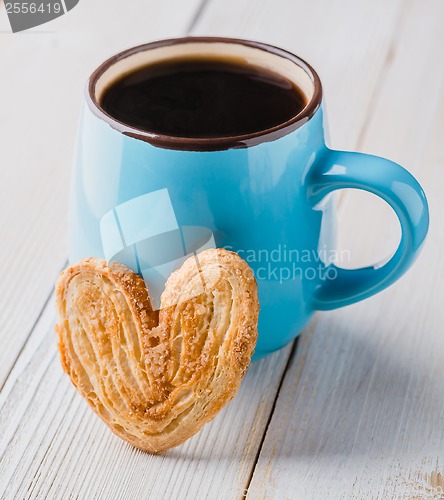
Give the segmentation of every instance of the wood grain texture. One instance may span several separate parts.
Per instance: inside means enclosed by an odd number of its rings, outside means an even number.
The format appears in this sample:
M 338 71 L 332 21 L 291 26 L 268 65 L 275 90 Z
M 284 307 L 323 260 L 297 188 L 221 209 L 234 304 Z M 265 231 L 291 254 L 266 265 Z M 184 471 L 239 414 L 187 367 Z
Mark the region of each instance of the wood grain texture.
M 53 328 L 53 300 L 49 301 L 40 315 L 40 310 L 58 272 L 65 262 L 65 217 L 69 174 L 77 116 L 85 77 L 98 61 L 122 48 L 155 38 L 184 34 L 198 18 L 203 4 L 176 2 L 163 6 L 152 2 L 144 4 L 140 17 L 134 18 L 141 4 L 132 7 L 127 15 L 108 9 L 108 17 L 98 19 L 104 3 L 82 11 L 76 9 L 59 24 L 53 23 L 54 33 L 33 32 L 13 39 L 2 38 L 0 59 L 10 70 L 10 79 L 1 82 L 6 93 L 15 96 L 24 93 L 23 102 L 17 111 L 12 101 L 2 101 L 2 122 L 8 137 L 16 138 L 22 120 L 26 120 L 22 139 L 27 148 L 20 148 L 12 139 L 2 151 L 2 165 L 13 164 L 15 170 L 1 169 L 1 175 L 10 184 L 3 184 L 3 200 L 10 214 L 18 210 L 15 226 L 4 216 L 2 222 L 11 245 L 4 249 L 3 284 L 4 318 L 9 321 L 0 338 L 1 367 L 3 380 L 14 362 L 14 366 L 0 395 L 0 498 L 49 497 L 104 498 L 172 498 L 188 495 L 194 498 L 205 494 L 241 496 L 251 474 L 289 354 L 289 348 L 258 364 L 250 371 L 237 398 L 217 419 L 183 447 L 161 457 L 153 457 L 124 444 L 110 433 L 75 392 L 60 367 Z M 39 129 L 39 117 L 49 112 L 53 120 L 45 130 Z M 13 276 L 21 276 L 11 295 L 7 285 Z M 54 102 L 51 110 L 44 109 L 47 102 Z M 72 67 L 65 64 L 64 59 L 72 61 Z M 126 36 L 118 33 L 123 25 Z M 32 92 L 24 92 L 32 85 Z M 125 28 L 131 22 L 132 30 Z
M 357 2 L 350 0 L 276 0 L 136 1 L 127 4 L 82 0 L 71 13 L 29 34 L 0 35 L 0 68 L 8 68 L 8 79 L 0 75 L 0 90 L 11 99 L 0 99 L 0 185 L 2 200 L 0 227 L 7 243 L 1 250 L 0 385 L 7 379 L 0 396 L 0 498 L 167 498 L 239 498 L 247 491 L 250 498 L 330 499 L 341 498 L 442 498 L 444 435 L 443 369 L 444 339 L 440 334 L 443 261 L 442 203 L 443 168 L 442 132 L 444 125 L 443 65 L 435 64 L 441 58 L 443 5 L 440 0 L 404 0 Z M 142 453 L 114 437 L 74 391 L 60 367 L 55 343 L 53 299 L 46 303 L 56 274 L 66 261 L 65 224 L 70 166 L 83 83 L 90 70 L 104 57 L 123 48 L 155 38 L 183 35 L 193 25 L 192 34 L 230 35 L 261 40 L 291 49 L 314 65 L 323 79 L 332 133 L 331 146 L 383 154 L 406 165 L 425 185 L 435 217 L 425 251 L 414 269 L 395 286 L 371 300 L 340 311 L 321 314 L 303 336 L 280 389 L 291 347 L 251 367 L 237 396 L 210 425 L 183 446 L 158 457 Z M 352 250 L 353 263 L 362 264 L 383 256 L 396 244 L 395 222 L 384 205 L 368 195 L 347 194 L 343 200 L 342 245 Z M 6 19 L 0 15 L 0 32 Z
M 154 39 L 185 33 L 201 0 L 173 0 L 167 3 L 160 3 L 154 0 L 136 0 L 124 5 L 101 0 L 92 3 L 83 1 L 67 14 L 48 24 L 23 33 L 0 33 L 0 118 L 1 167 L 0 172 L 0 196 L 3 204 L 0 213 L 0 231 L 2 244 L 0 250 L 0 295 L 1 299 L 0 320 L 0 389 L 49 295 L 56 277 L 66 259 L 66 226 L 68 190 L 77 123 L 85 82 L 89 74 L 100 61 L 123 48 Z M 2 28 L 8 25 L 3 8 L 0 12 Z
M 391 48 L 390 62 L 379 80 L 361 147 L 404 163 L 422 182 L 428 194 L 432 216 L 430 234 L 423 253 L 414 268 L 396 285 L 364 303 L 319 316 L 312 333 L 302 335 L 299 352 L 288 370 L 249 490 L 250 498 L 359 499 L 444 498 L 442 478 L 444 463 L 444 366 L 442 362 L 444 350 L 442 299 L 444 292 L 442 277 L 444 273 L 442 217 L 444 212 L 441 189 L 443 184 L 443 165 L 442 133 L 444 126 L 444 67 L 435 63 L 440 59 L 444 38 L 440 23 L 444 13 L 444 5 L 437 0 L 423 3 L 407 2 Z M 392 226 L 388 224 L 386 208 L 381 205 L 375 206 L 371 197 L 347 196 L 342 207 L 343 232 L 353 235 L 356 250 L 367 263 L 373 260 L 373 246 L 383 249 L 381 233 L 386 237 Z M 371 213 L 371 219 L 359 226 L 355 214 L 359 204 L 359 213 Z M 392 238 L 385 238 L 385 252 L 393 248 Z M 426 78 L 432 69 L 433 77 Z
M 242 496 L 256 458 L 275 398 L 290 352 L 289 347 L 253 365 L 248 372 L 235 399 L 224 408 L 219 415 L 198 434 L 182 446 L 157 457 L 136 449 L 114 436 L 100 419 L 93 414 L 87 404 L 74 390 L 60 366 L 53 333 L 54 305 L 52 297 L 7 381 L 0 400 L 0 498 L 186 498 L 234 498 Z

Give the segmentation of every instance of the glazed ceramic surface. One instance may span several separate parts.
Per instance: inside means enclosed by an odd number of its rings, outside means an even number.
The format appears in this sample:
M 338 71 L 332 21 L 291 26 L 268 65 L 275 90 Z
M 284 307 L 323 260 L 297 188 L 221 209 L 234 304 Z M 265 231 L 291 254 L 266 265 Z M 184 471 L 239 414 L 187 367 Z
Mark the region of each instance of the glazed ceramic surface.
M 209 246 L 223 247 L 237 252 L 251 265 L 257 279 L 261 309 L 259 321 L 259 338 L 255 356 L 260 357 L 282 347 L 296 337 L 307 324 L 315 311 L 341 307 L 366 298 L 389 286 L 409 268 L 421 247 L 428 229 L 428 209 L 424 193 L 415 179 L 403 168 L 388 160 L 364 154 L 333 151 L 325 145 L 323 108 L 320 89 L 307 90 L 312 109 L 304 117 L 290 126 L 254 137 L 211 144 L 187 144 L 159 137 L 144 137 L 136 131 L 122 130 L 122 125 L 103 115 L 98 104 L 87 99 L 82 114 L 72 186 L 70 217 L 70 262 L 91 256 L 119 260 L 140 274 L 156 288 L 156 276 L 164 276 L 179 266 L 185 257 Z M 398 216 L 403 236 L 395 255 L 386 263 L 355 270 L 345 270 L 339 267 L 335 250 L 335 205 L 333 192 L 343 188 L 362 189 L 376 194 L 389 203 Z M 296 58 L 291 63 L 303 69 L 315 88 L 314 74 Z M 169 46 L 193 44 L 193 39 L 169 41 Z M 266 54 L 268 46 L 254 44 L 255 50 Z M 132 51 L 132 55 L 151 50 L 149 45 Z M 198 39 L 199 43 L 211 47 L 214 39 Z M 240 45 L 242 41 L 224 41 L 226 45 Z M 283 53 L 275 57 L 287 58 Z M 116 59 L 109 66 L 116 67 Z

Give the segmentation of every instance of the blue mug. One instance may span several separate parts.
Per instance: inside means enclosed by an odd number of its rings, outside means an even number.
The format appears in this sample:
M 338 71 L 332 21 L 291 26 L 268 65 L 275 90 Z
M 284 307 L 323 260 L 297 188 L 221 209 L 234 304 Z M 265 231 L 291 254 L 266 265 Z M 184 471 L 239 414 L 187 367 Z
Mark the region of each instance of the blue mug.
M 315 71 L 300 58 L 284 50 L 263 43 L 227 38 L 189 37 L 155 42 L 127 50 L 107 60 L 92 75 L 88 83 L 80 127 L 71 193 L 69 258 L 71 262 L 92 256 L 118 260 L 145 276 L 165 276 L 181 263 L 186 256 L 210 246 L 224 247 L 239 253 L 249 264 L 256 276 L 260 302 L 259 333 L 255 359 L 280 348 L 292 340 L 304 329 L 315 311 L 342 307 L 369 297 L 395 282 L 413 263 L 427 234 L 429 219 L 427 201 L 419 184 L 405 169 L 390 160 L 365 154 L 330 150 L 325 143 L 321 82 Z M 101 107 L 101 97 L 108 87 L 122 75 L 157 61 L 194 55 L 216 57 L 238 57 L 246 64 L 269 68 L 294 82 L 304 92 L 308 104 L 298 115 L 271 129 L 239 136 L 214 138 L 188 138 L 167 136 L 136 129 L 109 116 Z M 361 189 L 378 195 L 392 207 L 399 219 L 403 235 L 396 252 L 387 263 L 353 270 L 339 268 L 333 260 L 335 239 L 335 199 L 332 193 L 343 188 Z

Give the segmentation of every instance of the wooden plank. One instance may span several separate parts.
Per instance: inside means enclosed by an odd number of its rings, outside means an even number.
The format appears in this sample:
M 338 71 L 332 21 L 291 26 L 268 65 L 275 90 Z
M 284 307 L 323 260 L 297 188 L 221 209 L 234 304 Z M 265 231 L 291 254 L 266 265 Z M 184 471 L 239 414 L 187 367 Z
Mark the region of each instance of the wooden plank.
M 0 102 L 0 194 L 2 201 L 0 216 L 1 245 L 0 250 L 0 294 L 2 305 L 0 312 L 0 389 L 3 384 L 38 315 L 51 292 L 55 278 L 66 259 L 66 219 L 69 181 L 78 117 L 85 82 L 90 72 L 101 60 L 125 47 L 156 39 L 186 32 L 201 0 L 171 0 L 167 4 L 151 0 L 136 0 L 124 5 L 101 0 L 93 2 L 82 1 L 69 13 L 48 24 L 23 33 L 12 34 L 5 32 L 7 21 L 4 9 L 0 10 L 0 94 L 2 98 Z
M 378 498 L 444 498 L 444 395 L 442 390 L 444 341 L 441 330 L 444 263 L 442 221 L 436 215 L 444 211 L 441 189 L 444 178 L 443 170 L 442 131 L 444 127 L 444 72 L 441 49 L 444 39 L 440 21 L 444 14 L 443 2 L 430 0 L 426 2 L 407 2 L 391 51 L 390 63 L 386 66 L 373 100 L 367 128 L 361 144 L 367 150 L 386 155 L 403 163 L 418 176 L 428 194 L 432 215 L 430 234 L 424 252 L 413 269 L 396 285 L 370 300 L 336 312 L 320 314 L 312 333 L 302 335 L 299 351 L 286 375 L 249 490 L 250 498 L 304 498 L 309 499 Z M 386 209 L 374 203 L 369 197 L 347 197 L 342 210 L 343 230 L 355 238 L 354 247 L 368 264 L 374 254 L 369 234 L 387 234 Z M 360 203 L 359 214 L 372 212 L 360 226 L 354 214 L 358 207 Z M 385 244 L 385 251 L 394 247 L 390 237 Z M 375 235 L 376 247 L 381 251 L 384 245 Z
M 128 445 L 113 435 L 74 390 L 60 367 L 53 328 L 54 306 L 52 297 L 38 323 L 5 385 L 0 402 L 0 498 L 11 498 L 186 498 L 234 498 L 242 495 L 258 453 L 262 438 L 290 352 L 289 347 L 253 365 L 248 372 L 236 397 L 221 413 L 196 436 L 180 447 L 160 456 L 149 455 Z

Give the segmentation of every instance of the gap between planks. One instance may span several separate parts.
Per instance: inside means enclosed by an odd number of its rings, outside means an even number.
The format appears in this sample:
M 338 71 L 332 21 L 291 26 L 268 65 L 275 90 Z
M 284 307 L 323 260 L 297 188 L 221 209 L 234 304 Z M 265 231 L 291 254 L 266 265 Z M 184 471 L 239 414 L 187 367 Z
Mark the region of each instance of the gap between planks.
M 276 405 L 279 397 L 286 374 L 293 359 L 296 356 L 299 337 L 292 342 L 291 350 L 281 377 L 270 412 L 266 425 L 265 425 L 263 434 L 254 460 L 250 474 L 247 481 L 243 496 L 244 500 L 247 497 L 249 488 L 255 472 L 256 466 L 258 462 L 268 429 L 272 420 L 274 413 L 276 409 Z M 310 324 L 307 330 L 311 330 L 314 326 L 316 319 L 314 319 Z
M 367 104 L 365 115 L 366 117 L 360 130 L 356 142 L 356 151 L 361 152 L 364 148 L 366 136 L 370 126 L 374 112 L 375 107 L 374 105 L 378 100 L 390 67 L 394 59 L 396 42 L 399 33 L 403 25 L 405 15 L 405 9 L 400 9 L 394 31 L 385 55 L 384 62 L 381 67 L 374 87 L 370 98 Z M 348 190 L 346 189 L 340 191 L 337 200 L 337 207 L 338 211 L 343 208 L 346 203 Z
M 305 335 L 309 338 L 316 326 L 318 315 L 317 313 L 308 326 L 294 342 L 277 391 L 273 405 L 260 445 L 245 491 L 244 498 L 248 498 L 248 490 L 251 484 L 263 447 L 276 407 L 283 384 L 290 367 L 293 362 L 298 363 L 298 367 L 296 373 L 299 382 L 304 366 L 308 349 L 307 345 L 304 346 L 302 354 L 299 352 L 298 347 L 303 348 L 298 341 L 301 335 Z M 385 78 L 389 68 L 393 60 L 394 49 L 397 38 L 395 37 L 403 25 L 404 9 L 401 9 L 395 28 L 393 37 L 386 50 L 384 62 L 379 71 L 374 89 L 370 98 L 365 115 L 367 117 L 361 126 L 358 136 L 356 147 L 356 151 L 361 151 L 365 141 L 365 139 L 373 113 L 374 104 L 378 99 Z M 337 206 L 338 216 L 343 209 L 347 199 L 347 190 L 341 190 L 337 200 Z M 308 338 L 308 345 L 310 343 Z
M 406 335 L 399 338 L 399 345 L 394 346 L 397 337 L 380 335 L 374 338 L 379 339 L 380 345 L 375 346 L 383 352 L 391 346 L 392 350 L 387 360 L 391 358 L 394 360 L 398 359 L 403 359 L 404 356 L 412 362 L 414 360 L 418 371 L 421 375 L 421 368 L 425 372 L 424 378 L 420 377 L 416 387 L 412 388 L 410 387 L 411 373 L 407 370 L 407 374 L 409 377 L 409 383 L 404 386 L 400 385 L 407 396 L 402 401 L 402 409 L 397 413 L 395 412 L 393 417 L 394 419 L 399 418 L 400 424 L 397 430 L 395 425 L 389 426 L 389 427 L 393 434 L 393 428 L 397 433 L 396 438 L 388 438 L 387 440 L 390 444 L 393 443 L 392 447 L 399 456 L 403 451 L 406 455 L 410 449 L 422 451 L 419 438 L 415 435 L 406 437 L 401 433 L 410 425 L 415 430 L 413 420 L 410 423 L 407 419 L 409 416 L 411 420 L 416 409 L 417 415 L 421 415 L 421 400 L 419 399 L 419 395 L 425 398 L 425 395 L 428 395 L 427 391 L 430 386 L 430 392 L 435 398 L 431 398 L 432 403 L 428 403 L 437 414 L 436 408 L 439 408 L 439 399 L 436 401 L 436 393 L 433 395 L 433 390 L 438 384 L 434 383 L 426 377 L 433 377 L 433 366 L 434 362 L 437 363 L 438 355 L 435 361 L 432 356 L 430 359 L 425 360 L 424 352 L 426 352 L 426 348 L 420 349 L 419 347 L 424 340 L 419 338 L 419 335 L 414 335 L 413 332 L 410 336 Z M 322 469 L 319 463 L 314 462 L 317 456 L 321 456 L 321 452 L 322 448 L 313 452 L 314 457 L 312 469 L 315 471 L 311 477 L 307 474 L 308 470 L 311 473 L 308 465 L 305 471 L 299 471 L 300 477 L 304 478 L 298 484 L 297 482 L 298 477 L 297 475 L 293 483 L 289 483 L 291 486 L 297 484 L 299 489 L 295 490 L 301 495 L 303 491 L 307 498 L 319 498 L 315 496 L 308 496 L 310 491 L 312 495 L 316 493 L 319 494 L 320 499 L 325 492 L 329 488 L 339 494 L 338 489 L 338 485 L 345 488 L 346 479 L 344 479 L 341 485 L 341 471 L 338 466 L 337 478 L 333 476 L 333 479 L 338 483 L 329 483 L 332 479 L 332 474 L 328 475 L 331 471 L 330 467 L 333 468 L 329 463 L 326 467 L 324 463 L 324 469 Z M 266 471 L 271 462 L 267 462 L 268 455 L 275 460 L 276 458 L 271 452 L 272 449 L 274 453 L 274 449 L 282 450 L 286 443 L 285 438 L 274 448 L 273 445 L 277 439 L 276 435 L 280 425 L 283 427 L 287 422 L 280 421 L 282 422 L 274 422 L 274 427 L 275 425 L 274 434 L 270 429 L 268 438 L 269 442 L 265 444 L 264 455 L 259 459 L 263 461 L 257 468 L 258 473 L 253 482 L 254 486 L 251 490 L 252 497 L 259 492 L 263 493 L 264 491 L 277 493 L 283 495 L 291 489 L 282 479 L 289 470 L 288 465 L 286 465 L 287 469 L 281 470 L 279 471 L 280 475 L 280 484 L 278 480 L 275 485 L 269 486 L 269 490 L 265 490 L 264 485 L 265 481 L 270 480 L 271 476 L 270 470 Z M 377 473 L 372 476 L 368 471 L 369 467 L 378 462 L 375 459 L 373 464 L 367 455 L 371 455 L 370 450 L 364 455 L 363 464 L 360 470 L 359 462 L 351 467 L 348 463 L 348 467 L 357 469 L 352 473 L 357 475 L 354 478 L 353 488 L 355 488 L 354 493 L 358 488 L 361 495 L 364 495 L 364 491 L 368 496 L 376 499 L 376 491 L 383 495 L 387 495 L 389 484 L 384 484 L 387 479 L 384 475 L 386 474 L 386 470 L 377 470 Z M 386 151 L 392 151 L 388 154 L 394 154 L 399 156 L 397 157 L 405 157 L 410 156 L 417 160 L 416 163 L 410 160 L 412 164 L 419 163 L 419 164 L 423 170 L 427 166 L 430 171 L 430 163 L 437 171 L 439 163 L 438 148 L 434 151 L 435 148 L 431 146 L 434 144 L 438 145 L 438 140 L 432 141 L 433 138 L 428 141 L 428 143 L 423 145 L 421 139 L 420 135 L 416 145 L 412 145 L 407 142 L 404 144 L 400 141 L 398 141 L 398 148 L 390 147 L 387 139 L 387 144 L 385 145 Z M 406 39 L 402 38 L 397 35 L 393 36 L 398 36 L 397 44 L 395 46 L 392 42 L 390 51 L 386 59 L 386 66 L 385 70 L 387 74 L 379 75 L 377 87 L 382 87 L 374 94 L 377 101 L 387 101 L 388 95 L 388 91 L 386 87 L 391 83 L 392 88 L 394 87 L 393 83 L 400 79 L 400 77 L 394 78 L 394 75 L 401 74 L 402 69 L 401 65 L 405 59 L 407 59 L 405 52 L 402 56 L 396 57 L 393 56 L 397 53 L 392 49 L 398 45 L 398 51 L 401 52 L 399 48 L 402 43 L 405 44 Z M 403 282 L 395 285 L 399 293 L 404 293 L 400 290 L 411 290 L 411 297 L 410 299 L 412 304 L 418 304 L 419 311 L 417 312 L 423 314 L 423 319 L 418 320 L 417 325 L 421 331 L 423 328 L 423 333 L 429 335 L 428 342 L 438 342 L 430 332 L 430 324 L 427 328 L 425 321 L 426 315 L 421 309 L 421 306 L 418 297 L 419 293 L 415 286 L 418 286 L 421 281 L 415 282 L 414 279 L 415 272 L 419 272 L 415 268 L 407 277 L 403 278 Z M 368 381 L 367 376 L 364 369 L 362 372 L 355 368 L 356 372 L 360 375 L 359 384 L 356 388 L 356 394 L 360 390 L 361 384 L 365 381 L 369 388 L 365 394 L 363 401 L 364 408 L 371 407 L 371 404 L 367 405 L 367 396 L 371 393 L 372 387 L 374 391 L 376 386 L 379 391 L 385 377 L 380 376 L 376 367 L 382 370 L 387 370 L 387 375 L 393 375 L 395 371 L 393 367 L 391 367 L 389 362 L 383 363 L 377 366 L 376 362 L 370 367 L 372 380 L 374 378 L 377 382 L 373 380 Z M 393 312 L 397 312 L 396 317 L 399 318 L 396 322 L 386 317 L 386 323 L 390 325 L 389 330 L 390 328 L 396 331 L 395 326 L 401 330 L 409 331 L 409 327 L 408 323 L 415 320 L 415 318 L 410 311 L 410 319 L 407 315 L 407 321 L 404 317 L 405 314 L 409 314 L 409 311 L 405 311 L 405 305 L 400 304 L 400 299 L 395 297 L 394 293 L 395 287 L 392 291 L 384 293 L 387 298 L 391 293 L 391 298 L 392 302 L 391 306 Z M 380 140 L 380 134 L 377 133 L 378 129 L 378 122 L 383 123 L 385 108 L 379 102 L 377 110 L 369 116 L 368 122 L 372 121 L 370 135 L 368 138 L 366 133 L 361 134 L 361 141 L 365 141 L 367 145 L 372 143 L 377 146 L 379 141 L 380 145 L 377 147 L 383 148 L 385 143 Z M 435 104 L 431 104 L 429 108 L 434 110 L 429 117 L 427 113 L 424 113 L 427 119 L 423 124 L 423 129 L 427 131 L 430 130 L 434 131 L 437 140 L 438 136 L 436 130 L 439 130 L 436 123 L 440 123 L 437 118 L 440 114 L 440 109 L 443 111 L 444 107 L 437 110 Z M 373 423 L 367 419 L 366 424 L 367 425 L 361 426 L 361 419 L 357 424 L 356 430 L 354 433 L 354 439 L 352 438 L 353 445 L 351 448 L 351 453 L 348 452 L 349 455 L 359 455 L 359 451 L 354 453 L 358 436 L 365 436 L 366 438 Z M 316 385 L 309 385 L 306 391 L 306 396 L 301 399 L 298 416 L 301 414 L 301 410 L 308 404 L 317 404 L 316 408 L 319 413 L 320 407 L 319 398 L 316 403 L 312 403 L 316 396 L 311 396 L 309 392 L 315 393 L 318 388 Z M 442 474 L 439 465 L 427 464 L 433 472 L 428 474 L 430 485 L 436 488 L 441 486 L 439 481 L 442 481 Z M 402 472 L 401 465 L 401 458 L 399 462 L 399 468 L 391 471 L 393 474 L 391 478 L 392 482 L 398 481 L 400 473 L 410 474 L 410 477 L 415 474 L 415 469 L 412 467 L 416 466 L 414 460 L 409 457 L 410 462 L 407 463 L 407 469 Z M 380 296 L 372 300 L 373 305 L 369 302 L 370 307 L 372 307 L 376 317 L 379 311 L 383 311 L 387 316 L 389 310 L 384 303 L 384 296 Z M 415 22 L 419 24 L 422 20 L 422 25 L 425 25 L 424 18 L 420 18 L 414 11 L 409 13 L 409 25 L 403 26 L 402 30 L 403 32 L 403 36 L 406 37 L 406 33 L 408 33 L 408 27 L 412 32 L 412 26 L 415 26 Z M 361 310 L 361 317 L 364 318 L 364 323 L 367 323 L 367 327 L 371 329 L 376 326 L 380 327 L 380 323 L 373 322 L 373 317 L 369 323 L 370 316 L 369 314 L 365 315 L 363 313 L 365 307 L 361 306 L 356 306 L 356 311 Z M 387 400 L 380 402 L 376 399 L 377 402 L 375 406 L 377 407 L 379 411 L 386 411 L 392 407 L 396 406 L 392 400 L 386 396 Z M 305 448 L 302 447 L 304 446 L 308 447 L 313 445 L 306 440 L 298 449 L 296 445 L 291 448 L 291 452 L 294 452 L 296 457 L 300 455 L 305 458 L 304 454 Z M 435 236 L 437 231 L 435 226 L 435 232 L 432 231 L 429 237 L 434 239 L 433 243 L 430 240 L 426 252 L 428 253 L 433 251 L 433 244 L 435 245 L 435 248 L 440 248 L 439 243 L 439 239 L 437 242 L 437 236 Z M 371 439 L 368 439 L 369 444 L 368 447 L 374 454 L 378 453 L 378 458 L 383 452 L 383 448 L 378 450 L 376 445 L 373 444 L 373 437 L 376 443 L 378 436 L 373 436 L 372 434 Z M 435 172 L 435 178 L 431 172 L 420 172 L 423 178 L 424 187 L 428 188 L 425 181 L 433 178 L 435 185 L 440 186 Z M 433 90 L 433 95 L 426 94 L 431 103 L 435 102 L 432 97 L 436 98 L 440 95 L 443 96 L 437 90 L 439 82 L 434 86 L 428 86 L 426 90 L 428 91 Z M 426 455 L 427 459 L 431 461 L 435 459 L 435 455 L 432 454 L 437 451 L 431 446 L 432 438 L 427 441 L 424 438 L 424 442 L 431 448 L 425 452 L 431 455 Z M 429 199 L 432 204 L 435 203 L 438 198 L 435 194 L 435 198 L 429 185 Z M 323 342 L 319 341 L 319 333 L 318 335 L 317 341 L 318 343 L 318 349 L 323 347 L 328 350 L 328 341 Z M 292 407 L 291 398 L 288 399 L 287 407 L 282 401 L 282 409 L 285 409 L 290 412 Z M 419 401 L 417 403 L 409 405 L 407 401 L 408 397 L 418 397 Z M 430 35 L 428 41 L 431 45 L 434 39 L 436 46 L 439 46 L 438 42 L 437 33 L 434 38 Z M 307 432 L 301 424 L 297 429 L 301 432 L 301 440 L 306 438 L 302 438 L 303 434 L 307 435 Z M 286 452 L 282 454 L 285 456 L 282 461 L 284 463 L 290 452 L 290 445 L 287 444 Z M 398 24 L 398 31 L 405 22 L 405 12 Z M 338 449 L 334 449 L 334 445 L 330 445 L 329 453 L 339 453 Z M 421 474 L 426 476 L 426 471 L 423 463 L 419 468 Z M 344 318 L 340 323 L 337 319 L 336 325 L 340 324 L 342 328 L 346 331 Z M 334 410 L 337 414 L 337 420 L 340 421 L 342 416 L 340 411 L 338 409 Z M 439 78 L 442 82 L 443 73 L 441 72 L 436 72 L 436 79 Z M 322 419 L 330 424 L 333 419 L 328 420 L 328 418 L 322 413 Z M 435 432 L 439 428 L 436 424 L 436 419 L 434 425 L 430 424 L 431 432 L 434 427 Z M 354 317 L 349 315 L 349 322 L 356 320 L 353 318 L 359 318 L 359 312 Z M 421 353 L 423 357 L 424 366 L 421 366 L 419 361 Z M 424 151 L 427 151 L 430 156 L 428 160 L 424 158 Z M 388 469 L 387 463 L 381 463 L 382 469 Z M 397 59 L 397 65 L 392 71 L 392 63 Z M 413 488 L 406 493 L 406 497 L 416 492 L 412 491 Z M 320 442 L 324 447 L 327 440 L 319 439 Z M 326 436 L 330 439 L 334 432 L 326 431 L 330 433 Z M 351 365 L 347 364 L 347 368 L 349 372 L 352 372 Z M 402 352 L 403 356 L 396 356 L 398 350 Z M 429 306 L 429 302 L 423 301 L 424 307 Z M 414 342 L 417 342 L 416 349 L 410 345 Z M 353 327 L 364 328 L 360 325 L 355 323 Z M 396 493 L 399 493 L 400 489 L 396 484 L 393 488 L 397 487 Z M 385 219 L 378 217 L 376 221 L 381 222 Z M 421 436 L 422 429 L 417 432 L 417 436 Z M 439 440 L 439 432 L 434 439 L 437 441 Z M 367 485 L 361 478 L 364 478 L 369 481 Z M 416 174 L 418 175 L 420 167 L 416 167 Z M 324 325 L 323 328 L 326 329 L 327 322 L 323 320 Z M 404 464 L 407 459 L 406 457 L 401 457 Z M 341 373 L 337 370 L 335 371 L 329 372 L 336 374 Z M 318 354 L 318 359 L 322 361 L 322 355 Z M 322 491 L 320 488 L 320 483 L 324 482 Z M 430 29 L 437 28 L 437 22 Z M 402 374 L 402 364 L 400 364 L 399 370 Z M 430 493 L 437 495 L 437 489 Z M 432 498 L 444 498 L 444 496 L 435 496 Z M 396 122 L 396 118 L 392 118 L 392 124 Z M 395 496 L 385 496 L 385 498 L 395 498 Z M 351 342 L 346 347 L 352 352 L 350 348 Z M 379 304 L 380 310 L 376 308 L 375 304 Z M 344 401 L 348 402 L 351 398 L 347 397 Z M 410 409 L 410 415 L 409 415 L 405 408 Z M 354 329 L 350 327 L 351 334 L 356 333 L 352 331 Z M 288 393 L 291 393 L 292 388 L 288 388 Z M 360 443 L 362 447 L 363 438 L 361 437 Z M 338 440 L 338 448 L 342 445 Z M 276 475 L 278 475 L 275 466 L 274 470 Z M 410 90 L 414 96 L 416 94 L 412 92 L 413 86 Z M 371 117 L 374 115 L 377 117 L 372 120 Z M 392 362 L 394 367 L 397 367 L 396 363 Z M 385 380 L 390 381 L 391 380 L 389 376 Z M 427 437 L 425 430 L 422 434 Z M 411 327 L 411 331 L 412 333 L 415 327 Z M 280 490 L 277 486 L 278 482 L 280 485 Z M 378 496 L 377 498 L 384 498 L 384 496 Z M 365 415 L 362 411 L 361 418 Z M 358 498 L 364 498 L 364 496 L 358 496 Z M 267 477 L 262 481 L 264 475 Z M 378 143 L 374 138 L 379 139 Z M 378 355 L 381 356 L 381 354 L 378 350 Z M 424 260 L 422 260 L 422 265 L 424 265 Z M 408 324 L 403 324 L 403 320 Z M 329 399 L 333 401 L 333 396 Z M 435 115 L 437 116 L 434 118 L 430 118 Z M 433 352 L 432 347 L 429 351 Z M 429 423 L 426 419 L 425 424 Z M 390 448 L 389 453 L 393 452 Z M 430 258 L 430 264 L 433 262 Z M 425 277 L 423 283 L 426 283 Z M 425 50 L 427 47 L 424 43 Z M 435 163 L 431 163 L 433 159 Z M 428 268 L 424 267 L 424 271 Z M 430 309 L 430 313 L 434 312 Z M 436 316 L 437 320 L 440 316 Z M 375 361 L 379 358 L 375 357 Z M 300 360 L 298 360 L 298 364 L 300 364 Z M 293 375 L 291 379 L 295 379 Z M 423 384 L 420 380 L 424 380 Z M 325 382 L 324 386 L 323 390 L 325 390 Z M 325 398 L 327 402 L 329 398 Z M 376 406 L 380 403 L 380 407 Z M 365 430 L 367 434 L 363 434 Z M 420 453 L 416 453 L 421 457 Z M 436 469 L 432 469 L 432 467 L 436 467 Z M 394 488 L 392 492 L 396 492 Z M 424 285 L 424 289 L 427 290 L 427 289 Z M 350 382 L 350 387 L 353 387 Z M 353 456 L 350 460 L 353 461 Z M 375 488 L 370 491 L 370 488 Z M 403 120 L 407 123 L 409 121 Z M 394 309 L 396 305 L 398 308 Z M 375 496 L 371 495 L 372 492 Z M 443 102 L 441 96 L 441 102 Z M 432 249 L 430 246 L 432 243 Z M 410 284 L 410 289 L 408 284 L 408 283 Z M 437 349 L 436 345 L 434 349 Z M 381 426 L 383 430 L 385 428 Z M 364 429 L 360 428 L 364 426 Z M 415 443 L 415 437 L 417 441 Z M 379 442 L 377 446 L 380 446 Z M 343 490 L 341 494 L 344 494 Z M 386 366 L 381 366 L 383 364 Z M 402 123 L 403 127 L 404 123 Z
M 18 356 L 13 365 L 0 393 L 0 413 L 19 379 L 28 366 L 34 359 L 42 344 L 47 338 L 49 332 L 54 329 L 54 323 L 55 311 L 54 307 L 55 299 L 55 293 L 53 289 L 45 301 L 45 305 L 40 312 Z M 297 338 L 291 345 L 289 354 L 286 361 L 285 366 L 277 382 L 277 388 L 273 397 L 270 410 L 260 439 L 260 443 L 251 466 L 244 489 L 243 498 L 245 498 L 257 464 L 268 427 L 272 419 L 280 391 L 288 368 L 297 352 Z M 17 420 L 16 425 L 12 426 L 0 446 L 0 464 L 3 459 L 20 426 L 21 420 Z M 53 354 L 38 379 L 34 392 L 40 387 L 46 373 L 56 361 L 57 356 Z M 44 462 L 47 454 L 58 434 L 58 429 L 49 443 L 43 456 L 40 460 L 40 465 Z M 30 398 L 20 409 L 20 414 L 26 414 L 32 402 Z M 67 405 L 66 414 L 73 403 L 74 391 Z M 54 383 L 54 392 L 60 384 L 60 380 Z M 29 485 L 31 495 L 35 485 Z M 40 473 L 40 467 L 36 467 L 36 473 Z M 45 418 L 43 413 L 39 421 Z M 310 329 L 314 327 L 312 321 Z M 15 474 L 16 469 L 10 472 Z M 68 449 L 70 444 L 66 443 Z M 25 480 L 24 476 L 21 485 Z M 65 263 L 62 269 L 66 267 Z
M 196 26 L 203 15 L 207 7 L 211 2 L 213 0 L 202 0 L 201 4 L 200 4 L 196 10 L 195 14 L 191 20 L 188 27 L 185 32 L 186 32 L 186 35 L 191 35 L 192 32 Z

